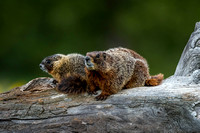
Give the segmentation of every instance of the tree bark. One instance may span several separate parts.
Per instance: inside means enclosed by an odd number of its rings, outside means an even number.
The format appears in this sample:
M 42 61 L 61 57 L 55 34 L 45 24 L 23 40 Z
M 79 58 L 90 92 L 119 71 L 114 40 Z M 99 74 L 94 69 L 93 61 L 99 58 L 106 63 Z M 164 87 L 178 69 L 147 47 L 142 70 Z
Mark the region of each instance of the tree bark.
M 161 86 L 151 87 L 142 87 L 123 90 L 117 94 L 110 96 L 106 101 L 95 101 L 94 96 L 88 96 L 87 94 L 75 95 L 69 95 L 54 91 L 55 85 L 52 78 L 40 78 L 34 79 L 25 85 L 20 87 L 15 88 L 8 92 L 0 94 L 0 132 L 58 132 L 89 132 L 93 133 L 98 132 L 152 132 L 150 133 L 159 132 L 200 132 L 200 78 L 199 74 L 200 64 L 200 23 L 197 23 L 195 29 L 190 38 L 189 41 L 184 50 L 174 75 L 164 81 Z

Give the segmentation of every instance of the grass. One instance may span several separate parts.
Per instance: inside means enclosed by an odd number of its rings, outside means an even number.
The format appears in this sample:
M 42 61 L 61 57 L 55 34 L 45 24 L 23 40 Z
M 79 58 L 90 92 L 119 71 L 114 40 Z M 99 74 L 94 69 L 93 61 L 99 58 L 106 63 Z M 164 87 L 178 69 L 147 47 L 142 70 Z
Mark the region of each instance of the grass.
M 0 80 L 0 93 L 2 93 L 10 90 L 17 87 L 18 87 L 23 85 L 27 82 L 23 80 L 15 81 L 15 82 L 7 80 Z

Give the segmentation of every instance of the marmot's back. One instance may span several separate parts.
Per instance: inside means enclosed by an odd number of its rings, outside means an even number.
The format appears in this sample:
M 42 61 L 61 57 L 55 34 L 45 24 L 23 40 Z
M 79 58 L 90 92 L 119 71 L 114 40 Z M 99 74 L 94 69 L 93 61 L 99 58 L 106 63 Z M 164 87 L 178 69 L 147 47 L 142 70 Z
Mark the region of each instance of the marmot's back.
M 109 49 L 107 50 L 108 54 L 109 52 L 113 53 L 117 52 L 115 53 L 119 52 L 123 52 L 131 54 L 131 56 L 132 56 L 136 59 L 140 59 L 146 61 L 146 59 L 144 58 L 136 52 L 130 49 L 120 47 L 116 48 Z
M 64 62 L 67 62 L 65 63 L 67 64 L 64 63 L 63 66 L 64 64 L 69 73 L 73 73 L 71 74 L 75 73 L 80 75 L 84 78 L 86 78 L 86 74 L 84 69 L 85 65 L 84 58 L 85 60 L 85 56 L 84 56 L 80 54 L 69 54 L 65 57 L 64 58 Z
M 134 73 L 135 65 L 135 63 L 139 60 L 135 58 L 134 57 L 131 52 L 127 49 L 123 48 L 114 48 L 106 51 L 105 52 L 111 56 L 113 61 L 110 64 L 111 69 L 113 70 L 116 76 L 115 79 L 117 80 L 113 84 L 114 87 L 117 88 L 117 91 L 121 90 L 128 81 L 130 81 L 131 78 Z

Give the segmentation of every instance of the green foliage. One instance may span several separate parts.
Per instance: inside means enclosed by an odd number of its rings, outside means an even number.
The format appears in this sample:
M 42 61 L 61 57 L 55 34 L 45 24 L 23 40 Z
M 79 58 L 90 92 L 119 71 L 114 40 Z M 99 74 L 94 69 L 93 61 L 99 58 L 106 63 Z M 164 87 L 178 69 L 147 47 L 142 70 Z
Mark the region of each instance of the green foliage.
M 153 0 L 149 1 L 129 0 L 124 1 L 116 0 L 103 0 L 99 1 L 95 0 L 91 0 L 63 1 L 59 0 L 55 1 L 51 0 L 0 0 L 0 42 L 1 46 L 0 53 L 0 85 L 6 79 L 8 85 L 4 88 L 9 88 L 11 83 L 21 80 L 27 81 L 40 76 L 48 76 L 39 69 L 38 65 L 43 58 L 51 54 L 60 53 L 66 54 L 74 52 L 84 54 L 89 51 L 100 50 L 104 50 L 113 47 L 121 46 L 133 49 L 145 57 L 149 63 L 151 74 L 164 73 L 166 78 L 167 77 L 173 74 L 183 49 L 194 27 L 195 22 L 199 21 L 200 1 L 196 0 L 190 1 L 181 1 L 175 0 L 171 1 L 163 0 Z

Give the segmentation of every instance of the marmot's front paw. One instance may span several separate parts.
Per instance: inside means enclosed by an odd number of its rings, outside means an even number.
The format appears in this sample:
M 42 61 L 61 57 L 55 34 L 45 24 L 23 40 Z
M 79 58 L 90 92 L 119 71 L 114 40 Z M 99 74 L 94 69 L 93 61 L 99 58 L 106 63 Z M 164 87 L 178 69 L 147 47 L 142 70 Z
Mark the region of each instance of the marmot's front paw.
M 63 93 L 70 94 L 79 94 L 84 92 L 84 89 L 82 88 L 66 87 L 64 87 L 60 88 L 62 87 L 57 87 L 57 90 Z
M 99 94 L 95 91 L 87 90 L 87 93 L 90 95 L 96 95 Z
M 52 83 L 56 85 L 58 82 L 58 81 L 54 79 L 52 82 Z
M 69 76 L 65 78 L 59 83 L 58 82 L 57 90 L 64 93 L 71 94 L 79 94 L 87 91 L 86 90 L 87 82 L 84 80 L 83 80 L 78 76 L 71 75 L 73 76 Z
M 96 97 L 94 98 L 98 101 L 106 100 L 108 96 L 109 95 L 105 95 L 101 94 Z
M 78 94 L 82 93 L 86 91 L 86 81 L 80 81 L 74 80 L 70 80 L 70 78 L 66 78 L 68 79 L 62 81 L 62 82 L 58 84 L 57 89 L 58 91 L 69 94 Z
M 67 93 L 72 94 L 79 94 L 84 92 L 83 89 L 77 89 L 71 88 L 67 88 L 66 92 L 67 90 Z

